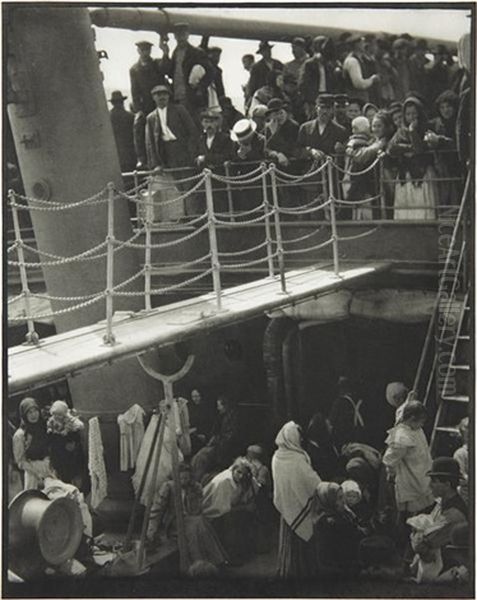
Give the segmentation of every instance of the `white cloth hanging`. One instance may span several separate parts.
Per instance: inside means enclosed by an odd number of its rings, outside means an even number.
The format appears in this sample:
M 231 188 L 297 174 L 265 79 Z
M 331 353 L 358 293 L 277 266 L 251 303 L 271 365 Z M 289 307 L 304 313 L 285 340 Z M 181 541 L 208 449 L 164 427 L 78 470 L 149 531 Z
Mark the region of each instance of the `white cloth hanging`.
M 145 432 L 144 421 L 145 412 L 140 405 L 134 403 L 125 413 L 118 415 L 117 420 L 120 432 L 120 471 L 126 471 L 135 466 L 142 440 Z
M 107 476 L 104 458 L 104 451 L 101 434 L 100 425 L 98 417 L 94 417 L 89 420 L 88 443 L 88 465 L 91 482 L 91 499 L 90 504 L 93 509 L 99 506 L 107 495 Z

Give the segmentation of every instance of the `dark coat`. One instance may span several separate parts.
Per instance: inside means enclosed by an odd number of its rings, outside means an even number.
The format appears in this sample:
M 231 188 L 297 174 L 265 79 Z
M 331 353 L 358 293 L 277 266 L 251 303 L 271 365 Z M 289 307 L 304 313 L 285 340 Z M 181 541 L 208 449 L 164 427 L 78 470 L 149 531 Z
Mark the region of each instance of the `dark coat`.
M 198 155 L 205 155 L 205 164 L 201 165 L 209 168 L 213 167 L 222 166 L 224 162 L 232 160 L 234 157 L 234 145 L 229 135 L 220 131 L 218 131 L 215 136 L 210 149 L 207 147 L 206 140 L 206 136 L 205 132 L 200 135 L 198 146 Z
M 155 86 L 164 84 L 170 61 L 167 59 L 150 59 L 145 65 L 138 61 L 130 69 L 131 95 L 135 112 L 142 112 L 146 115 L 155 109 L 155 104 L 150 92 Z
M 223 81 L 223 71 L 219 66 L 213 65 L 214 74 L 213 77 L 213 83 L 215 83 L 215 87 L 217 95 L 219 99 L 225 96 L 225 91 Z
M 359 401 L 352 395 L 348 394 L 344 394 L 337 397 L 333 403 L 328 417 L 332 427 L 332 436 L 336 447 L 339 451 L 344 444 L 355 442 L 363 442 L 365 435 L 365 428 L 364 424 L 357 420 L 357 414 L 363 414 L 358 405 L 356 411 L 353 407 L 353 402 L 356 406 Z M 352 403 L 349 398 L 353 401 Z
M 177 142 L 164 142 L 162 139 L 162 130 L 159 115 L 156 109 L 149 114 L 146 121 L 146 148 L 148 164 L 150 168 L 160 166 L 172 168 L 192 165 L 194 160 L 197 155 L 197 149 L 198 131 L 189 113 L 183 106 L 179 105 L 170 104 L 167 109 L 167 124 L 170 129 L 177 139 Z M 171 158 L 166 153 L 165 144 L 174 144 L 174 152 Z
M 114 135 L 119 157 L 120 167 L 122 172 L 133 170 L 136 164 L 136 156 L 134 146 L 133 130 L 134 120 L 134 115 L 122 107 L 113 107 L 110 112 L 110 116 Z
M 263 160 L 265 156 L 265 138 L 263 135 L 255 133 L 251 140 L 250 145 L 250 150 L 245 158 L 241 158 L 237 153 L 239 149 L 239 144 L 235 143 L 234 146 L 234 151 L 235 149 L 233 160 L 236 162 L 250 162 L 255 161 L 259 162 Z M 248 165 L 246 170 L 252 170 L 252 166 Z
M 315 538 L 317 546 L 318 570 L 318 574 L 331 576 L 340 573 L 346 574 L 357 570 L 358 564 L 358 551 L 359 543 L 363 536 L 351 515 L 344 513 L 338 513 L 334 514 L 323 514 L 319 517 L 315 526 Z
M 207 106 L 208 97 L 207 93 L 207 89 L 210 84 L 214 80 L 215 70 L 212 64 L 204 51 L 200 48 L 195 47 L 190 44 L 187 45 L 182 66 L 186 90 L 187 102 L 189 106 L 198 109 Z M 201 65 L 205 70 L 205 74 L 196 88 L 192 88 L 188 83 L 189 78 L 192 68 L 196 65 Z M 176 66 L 177 54 L 178 49 L 176 48 L 173 53 L 170 61 L 168 64 L 168 75 L 173 79 Z
M 320 150 L 327 155 L 331 155 L 335 153 L 335 145 L 337 142 L 344 144 L 348 137 L 345 128 L 332 121 L 329 122 L 322 134 L 320 134 L 317 119 L 302 124 L 299 130 L 298 139 L 298 145 L 302 148 L 308 147 Z
M 320 64 L 316 57 L 311 57 L 304 62 L 300 75 L 298 86 L 305 102 L 314 104 L 319 93 L 320 81 Z M 326 92 L 334 91 L 334 74 L 333 69 L 328 62 L 324 64 L 326 80 Z
M 421 180 L 429 166 L 433 164 L 433 159 L 429 151 L 428 145 L 424 141 L 424 137 L 425 131 L 423 126 L 420 130 L 410 131 L 407 127 L 403 126 L 397 130 L 395 134 L 389 142 L 388 150 L 388 154 L 395 159 L 398 170 L 399 179 L 404 180 L 408 172 L 413 180 Z
M 275 70 L 279 71 L 283 69 L 283 64 L 279 61 L 275 59 L 272 59 L 272 70 L 270 68 L 265 60 L 263 59 L 254 64 L 251 70 L 248 85 L 248 93 L 251 98 L 259 88 L 266 86 L 268 83 L 268 78 L 271 71 Z
M 374 147 L 370 147 L 371 141 L 370 136 L 363 134 L 354 134 L 349 138 L 346 150 L 346 155 L 348 159 L 346 165 L 350 172 L 358 172 L 364 170 L 373 163 L 379 153 Z M 357 201 L 365 199 L 368 195 L 373 196 L 377 195 L 375 183 L 375 173 L 372 171 L 362 175 L 352 176 L 347 199 Z
M 299 126 L 295 121 L 288 119 L 278 130 L 272 133 L 268 127 L 265 128 L 266 148 L 265 149 L 283 153 L 289 159 L 298 157 L 298 149 L 297 142 Z

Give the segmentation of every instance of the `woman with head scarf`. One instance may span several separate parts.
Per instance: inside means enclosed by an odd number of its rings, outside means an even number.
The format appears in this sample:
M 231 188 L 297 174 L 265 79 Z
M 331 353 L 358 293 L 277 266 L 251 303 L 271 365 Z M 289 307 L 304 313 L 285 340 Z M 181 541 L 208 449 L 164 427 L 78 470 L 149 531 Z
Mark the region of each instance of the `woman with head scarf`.
M 435 180 L 436 176 L 431 148 L 427 140 L 428 125 L 424 105 L 421 99 L 416 96 L 408 96 L 404 102 L 403 107 L 403 124 L 397 131 L 389 142 L 388 153 L 396 162 L 398 177 L 395 188 L 394 211 L 394 220 L 432 220 L 436 218 L 437 188 Z
M 313 576 L 316 568 L 316 555 L 314 546 L 311 540 L 313 533 L 312 509 L 316 487 L 321 480 L 318 474 L 313 470 L 309 456 L 302 446 L 302 436 L 300 428 L 295 422 L 291 421 L 283 426 L 277 436 L 275 442 L 278 447 L 272 458 L 272 475 L 274 487 L 273 503 L 280 514 L 280 529 L 278 559 L 278 575 L 283 578 L 304 578 Z
M 221 542 L 233 565 L 242 564 L 255 550 L 255 526 L 256 510 L 255 493 L 253 485 L 252 466 L 245 458 L 237 458 L 232 466 L 216 475 L 204 488 L 203 495 L 203 513 L 205 517 L 211 520 Z
M 318 576 L 345 575 L 356 573 L 358 569 L 357 555 L 360 541 L 364 536 L 357 523 L 356 519 L 346 506 L 343 491 L 339 484 L 332 482 L 321 482 L 316 489 L 316 504 L 317 518 L 315 524 L 315 535 L 318 564 Z
M 50 471 L 48 453 L 48 438 L 46 429 L 46 425 L 41 416 L 40 408 L 37 402 L 34 398 L 28 397 L 22 400 L 19 407 L 20 421 L 20 426 L 12 437 L 14 459 L 19 468 L 24 471 L 24 489 L 36 489 L 43 480 L 50 475 Z

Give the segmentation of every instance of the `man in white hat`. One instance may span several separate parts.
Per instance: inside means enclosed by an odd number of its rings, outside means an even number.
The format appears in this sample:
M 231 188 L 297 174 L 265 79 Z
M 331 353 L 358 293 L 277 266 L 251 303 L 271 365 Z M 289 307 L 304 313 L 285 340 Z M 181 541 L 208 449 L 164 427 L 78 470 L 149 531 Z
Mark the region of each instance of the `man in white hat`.
M 239 163 L 245 163 L 242 165 L 237 165 L 234 174 L 244 174 L 254 169 L 265 157 L 265 139 L 263 135 L 257 132 L 257 125 L 255 121 L 246 118 L 240 120 L 235 123 L 231 132 L 230 137 L 235 144 L 233 161 Z M 252 184 L 252 188 L 246 186 L 240 190 L 237 189 L 234 195 L 235 200 L 235 205 L 239 208 L 246 211 L 254 208 L 261 203 L 261 190 Z

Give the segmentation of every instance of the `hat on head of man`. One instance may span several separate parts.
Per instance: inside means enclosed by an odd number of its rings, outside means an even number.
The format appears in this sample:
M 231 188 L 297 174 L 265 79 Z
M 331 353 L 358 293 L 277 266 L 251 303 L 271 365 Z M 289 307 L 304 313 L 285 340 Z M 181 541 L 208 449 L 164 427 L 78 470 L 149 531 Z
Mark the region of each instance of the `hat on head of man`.
M 140 48 L 144 48 L 149 47 L 150 49 L 153 45 L 152 43 L 146 40 L 143 40 L 136 42 L 135 45 Z
M 118 102 L 122 102 L 127 99 L 127 96 L 123 96 L 122 92 L 118 90 L 116 90 L 111 93 L 111 96 L 108 101 L 112 103 Z
M 151 93 L 152 96 L 159 94 L 165 93 L 171 96 L 172 94 L 171 90 L 168 86 L 164 85 L 156 85 L 156 86 L 152 88 Z
M 189 30 L 189 26 L 188 23 L 184 22 L 180 22 L 175 24 L 174 24 L 172 28 L 173 32 L 175 33 L 183 31 L 187 31 Z
M 269 116 L 271 113 L 276 112 L 285 108 L 286 106 L 285 102 L 282 99 L 278 98 L 273 98 L 268 102 L 267 106 L 267 110 L 265 114 L 265 116 Z
M 219 111 L 208 108 L 201 111 L 200 115 L 200 119 L 209 119 L 218 120 L 221 118 L 221 114 Z
M 292 40 L 292 45 L 297 46 L 299 46 L 305 48 L 306 46 L 306 42 L 304 38 L 300 37 L 294 37 Z
M 439 457 L 433 460 L 431 470 L 427 472 L 427 475 L 431 477 L 437 477 L 447 479 L 456 480 L 458 481 L 460 477 L 460 467 L 458 462 L 454 458 L 448 457 Z
M 252 120 L 244 118 L 246 119 L 241 119 L 235 123 L 231 132 L 230 136 L 233 141 L 238 142 L 244 142 L 250 139 L 253 135 L 257 128 L 257 124 Z
M 363 35 L 354 33 L 356 34 L 354 34 L 350 35 L 346 41 L 347 44 L 353 45 L 358 42 L 365 41 L 365 37 Z
M 253 108 L 252 113 L 252 118 L 264 118 L 266 115 L 268 108 L 267 106 L 262 104 L 258 104 Z
M 316 100 L 316 104 L 326 107 L 333 107 L 334 101 L 334 97 L 332 94 L 326 93 L 320 93 L 317 98 Z
M 348 95 L 346 94 L 336 94 L 338 95 L 334 95 L 334 102 L 335 106 L 343 107 L 347 106 L 349 102 Z
M 274 47 L 266 40 L 262 40 L 261 42 L 260 40 L 258 51 L 257 49 L 256 54 L 262 54 L 263 52 L 263 50 L 268 49 L 270 50 Z

